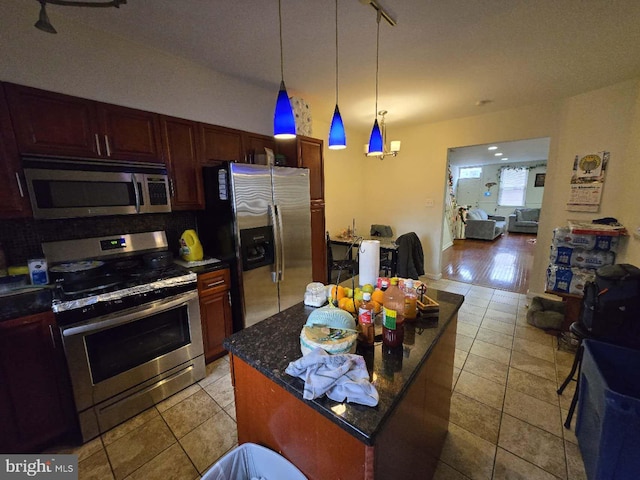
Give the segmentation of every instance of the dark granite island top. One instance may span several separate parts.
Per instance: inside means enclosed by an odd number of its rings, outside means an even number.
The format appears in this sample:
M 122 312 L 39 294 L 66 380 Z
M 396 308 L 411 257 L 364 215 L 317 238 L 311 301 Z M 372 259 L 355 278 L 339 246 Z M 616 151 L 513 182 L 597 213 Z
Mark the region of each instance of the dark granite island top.
M 295 397 L 299 403 L 303 403 L 366 446 L 371 448 L 379 443 L 379 436 L 390 422 L 420 376 L 424 375 L 425 365 L 434 354 L 437 345 L 444 344 L 441 348 L 447 354 L 438 356 L 437 363 L 446 365 L 447 372 L 439 377 L 441 383 L 448 383 L 448 396 L 446 384 L 444 389 L 446 398 L 446 416 L 448 420 L 457 312 L 463 301 L 463 296 L 429 289 L 426 294 L 440 304 L 439 314 L 433 320 L 419 320 L 412 324 L 406 323 L 405 344 L 397 349 L 389 349 L 377 341 L 374 347 L 359 347 L 357 352 L 365 358 L 372 382 L 376 387 L 380 397 L 379 404 L 375 407 L 331 401 L 325 396 L 309 401 L 303 399 L 303 381 L 284 373 L 288 363 L 301 357 L 299 337 L 303 325 L 314 308 L 298 304 L 253 326 L 238 332 L 225 340 L 224 345 L 232 355 L 232 367 L 234 371 L 239 437 L 240 442 L 261 440 L 250 433 L 246 439 L 242 438 L 243 422 L 256 421 L 256 410 L 249 406 L 251 417 L 243 420 L 242 401 L 239 397 L 243 382 L 242 375 L 238 373 L 237 358 Z M 285 449 L 287 442 L 280 439 L 273 446 L 266 440 L 260 442 L 280 452 L 295 463 L 302 461 L 298 455 L 300 447 Z M 297 465 L 305 474 L 313 478 L 314 468 Z M 256 391 L 255 402 L 259 403 L 264 400 Z M 270 425 L 263 428 L 274 429 Z M 443 340 L 446 331 L 447 340 Z M 248 430 L 255 429 L 247 425 Z

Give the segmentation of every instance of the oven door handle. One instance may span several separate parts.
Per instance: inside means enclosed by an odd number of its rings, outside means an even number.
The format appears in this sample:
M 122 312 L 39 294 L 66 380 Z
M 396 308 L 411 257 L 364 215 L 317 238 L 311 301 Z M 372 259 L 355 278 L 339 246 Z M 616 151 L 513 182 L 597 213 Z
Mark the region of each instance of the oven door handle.
M 86 335 L 124 324 L 130 323 L 139 319 L 153 314 L 163 310 L 167 310 L 183 304 L 193 300 L 197 300 L 198 296 L 197 290 L 194 291 L 158 301 L 137 308 L 125 314 L 117 313 L 98 318 L 85 324 L 62 329 L 63 336 L 68 337 L 76 335 Z

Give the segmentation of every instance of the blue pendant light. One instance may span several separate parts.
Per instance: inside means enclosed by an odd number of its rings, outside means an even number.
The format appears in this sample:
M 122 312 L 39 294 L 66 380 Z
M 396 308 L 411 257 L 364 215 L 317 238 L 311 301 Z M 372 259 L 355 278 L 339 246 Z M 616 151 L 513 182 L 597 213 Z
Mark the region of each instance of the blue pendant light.
M 346 134 L 343 122 L 340 113 L 338 105 L 338 1 L 335 0 L 335 18 L 336 28 L 335 32 L 336 36 L 336 104 L 329 132 L 329 143 L 328 148 L 337 150 L 346 148 Z
M 296 132 L 295 119 L 284 81 L 282 33 L 281 6 L 281 0 L 278 0 L 279 16 L 280 57 L 281 63 L 281 82 L 276 104 L 274 115 L 274 137 L 278 139 L 288 139 L 295 138 Z
M 375 104 L 375 118 L 369 141 L 367 155 L 370 156 L 379 156 L 384 154 L 384 146 L 382 134 L 377 120 L 378 110 L 378 84 L 379 62 L 379 38 L 381 14 L 380 9 L 377 12 L 377 28 L 376 51 L 376 81 Z
M 295 119 L 289 98 L 286 89 L 284 81 L 282 79 L 277 99 L 274 116 L 274 137 L 280 139 L 288 139 L 295 138 L 296 134 L 296 130 Z
M 384 151 L 383 137 L 376 117 L 369 140 L 367 156 L 379 156 L 383 155 Z
M 337 150 L 346 148 L 346 135 L 344 126 L 339 110 L 337 103 L 336 105 L 331 124 L 329 135 L 329 149 L 333 149 Z

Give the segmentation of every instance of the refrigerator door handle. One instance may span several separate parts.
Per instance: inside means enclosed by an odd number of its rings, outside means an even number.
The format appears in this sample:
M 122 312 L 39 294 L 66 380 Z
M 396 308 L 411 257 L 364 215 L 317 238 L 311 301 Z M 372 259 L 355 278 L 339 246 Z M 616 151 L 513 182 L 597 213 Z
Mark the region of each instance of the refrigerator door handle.
M 279 206 L 275 205 L 279 241 L 280 252 L 279 253 L 280 260 L 279 271 L 278 279 L 280 282 L 284 280 L 285 263 L 284 246 L 284 234 L 283 229 L 281 212 Z
M 281 258 L 280 251 L 280 246 L 281 240 L 279 236 L 279 231 L 277 227 L 277 222 L 276 218 L 277 214 L 275 205 L 268 205 L 268 214 L 270 218 L 273 230 L 274 246 L 274 250 L 275 258 L 272 267 L 271 275 L 273 283 L 278 283 L 279 279 L 280 265 Z

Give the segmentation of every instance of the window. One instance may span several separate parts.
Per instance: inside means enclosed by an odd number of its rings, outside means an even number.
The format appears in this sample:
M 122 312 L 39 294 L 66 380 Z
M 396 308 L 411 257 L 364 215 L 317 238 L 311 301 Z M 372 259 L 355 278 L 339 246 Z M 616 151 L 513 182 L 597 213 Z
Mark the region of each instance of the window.
M 482 168 L 480 167 L 464 167 L 460 168 L 460 179 L 469 178 L 480 178 L 482 173 Z
M 524 168 L 518 168 L 514 169 L 501 169 L 500 180 L 498 204 L 502 206 L 524 206 L 525 196 L 527 184 L 528 170 Z

